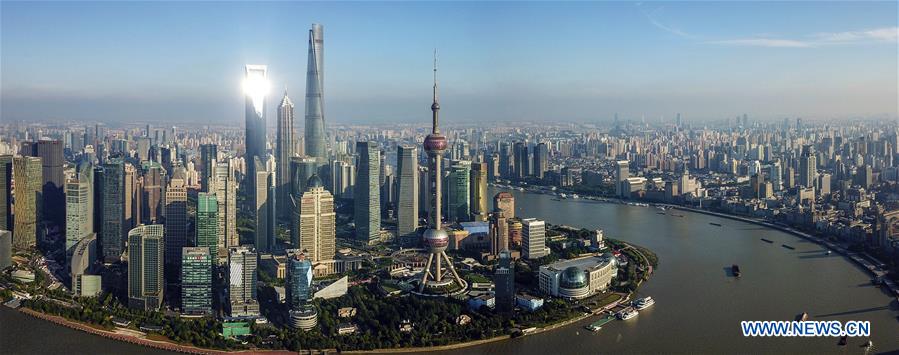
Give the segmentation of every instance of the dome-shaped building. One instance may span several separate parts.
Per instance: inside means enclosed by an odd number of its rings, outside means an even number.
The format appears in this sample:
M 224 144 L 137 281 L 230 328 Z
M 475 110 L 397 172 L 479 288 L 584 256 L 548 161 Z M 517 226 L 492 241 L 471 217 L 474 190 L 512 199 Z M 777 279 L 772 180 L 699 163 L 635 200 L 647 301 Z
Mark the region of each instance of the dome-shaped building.
M 590 289 L 587 275 L 585 271 L 575 266 L 572 266 L 565 269 L 562 273 L 559 283 L 559 293 L 561 297 L 572 299 L 578 299 L 587 297 L 590 293 Z

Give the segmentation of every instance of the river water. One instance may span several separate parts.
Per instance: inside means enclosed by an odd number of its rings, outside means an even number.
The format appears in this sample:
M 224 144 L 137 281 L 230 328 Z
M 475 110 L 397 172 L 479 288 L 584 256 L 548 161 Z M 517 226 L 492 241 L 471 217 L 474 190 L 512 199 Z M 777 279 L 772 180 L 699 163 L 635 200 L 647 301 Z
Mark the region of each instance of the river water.
M 822 247 L 786 233 L 746 223 L 690 212 L 668 211 L 662 216 L 657 209 L 570 199 L 559 201 L 547 195 L 511 191 L 516 199 L 516 216 L 543 218 L 550 223 L 603 229 L 607 237 L 625 240 L 648 248 L 659 254 L 660 264 L 653 277 L 640 290 L 640 296 L 652 296 L 657 303 L 629 321 L 614 321 L 595 333 L 583 329 L 593 318 L 574 325 L 521 338 L 447 352 L 457 354 L 580 354 L 608 353 L 863 353 L 861 346 L 867 339 L 851 338 L 848 347 L 838 347 L 836 338 L 743 338 L 739 326 L 741 320 L 792 320 L 796 314 L 807 312 L 812 320 L 870 320 L 874 352 L 899 351 L 899 305 L 883 291 L 870 285 L 870 275 L 847 259 L 836 254 L 826 256 Z M 135 354 L 155 351 L 82 333 L 3 309 L 0 313 L 0 343 L 4 353 L 61 353 L 65 352 Z M 731 264 L 739 264 L 743 275 L 739 280 L 729 277 L 727 272 Z M 785 243 L 796 248 L 792 251 L 780 246 Z M 764 243 L 760 238 L 771 239 L 774 243 Z M 491 195 L 499 191 L 491 187 Z

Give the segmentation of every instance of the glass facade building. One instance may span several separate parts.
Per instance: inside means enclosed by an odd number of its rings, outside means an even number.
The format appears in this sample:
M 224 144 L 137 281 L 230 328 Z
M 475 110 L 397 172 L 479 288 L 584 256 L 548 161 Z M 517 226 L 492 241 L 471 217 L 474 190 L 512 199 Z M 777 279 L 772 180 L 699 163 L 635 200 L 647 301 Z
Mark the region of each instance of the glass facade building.
M 182 252 L 181 289 L 182 312 L 186 314 L 210 314 L 212 310 L 212 272 L 213 258 L 210 253 L 210 248 L 206 247 L 183 247 Z

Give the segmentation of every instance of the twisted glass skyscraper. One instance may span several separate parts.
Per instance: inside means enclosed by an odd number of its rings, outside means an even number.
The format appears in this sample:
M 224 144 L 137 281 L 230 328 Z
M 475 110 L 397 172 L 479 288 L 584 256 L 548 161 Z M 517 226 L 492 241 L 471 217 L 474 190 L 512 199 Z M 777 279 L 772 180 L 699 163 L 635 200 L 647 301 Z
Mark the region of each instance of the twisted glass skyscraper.
M 313 24 L 309 32 L 309 44 L 306 91 L 305 118 L 305 155 L 316 158 L 326 158 L 324 138 L 323 97 L 323 27 L 319 24 Z

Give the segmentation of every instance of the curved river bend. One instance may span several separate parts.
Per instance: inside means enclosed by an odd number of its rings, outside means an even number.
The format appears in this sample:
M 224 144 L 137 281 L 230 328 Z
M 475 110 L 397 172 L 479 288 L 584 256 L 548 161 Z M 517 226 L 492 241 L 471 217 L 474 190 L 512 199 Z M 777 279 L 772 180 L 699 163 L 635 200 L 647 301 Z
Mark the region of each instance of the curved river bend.
M 591 319 L 566 327 L 530 336 L 446 352 L 456 354 L 592 354 L 601 352 L 652 353 L 861 353 L 862 338 L 851 338 L 848 347 L 838 347 L 836 338 L 743 338 L 739 326 L 740 320 L 792 320 L 796 314 L 807 312 L 812 320 L 869 320 L 876 352 L 899 351 L 899 305 L 883 291 L 870 285 L 870 276 L 845 258 L 835 254 L 827 256 L 821 247 L 786 233 L 732 220 L 682 211 L 666 211 L 667 215 L 660 215 L 658 209 L 568 199 L 559 201 L 548 195 L 511 191 L 516 199 L 516 215 L 544 219 L 551 223 L 604 230 L 606 236 L 648 247 L 659 255 L 660 265 L 652 279 L 641 288 L 640 294 L 652 296 L 657 304 L 634 319 L 609 323 L 595 334 L 584 329 Z M 79 352 L 118 353 L 157 352 L 67 329 L 4 309 L 0 311 L 0 343 L 13 353 L 24 353 L 34 349 L 54 350 L 46 339 L 75 345 Z M 738 280 L 728 276 L 727 271 L 731 264 L 739 264 L 744 275 Z M 792 250 L 781 247 L 784 243 L 796 247 Z M 774 243 L 761 242 L 760 238 L 771 239 Z M 490 195 L 500 191 L 491 187 Z

